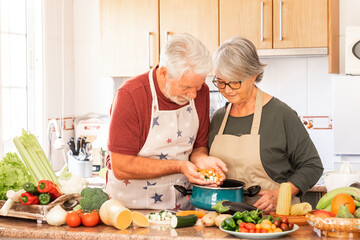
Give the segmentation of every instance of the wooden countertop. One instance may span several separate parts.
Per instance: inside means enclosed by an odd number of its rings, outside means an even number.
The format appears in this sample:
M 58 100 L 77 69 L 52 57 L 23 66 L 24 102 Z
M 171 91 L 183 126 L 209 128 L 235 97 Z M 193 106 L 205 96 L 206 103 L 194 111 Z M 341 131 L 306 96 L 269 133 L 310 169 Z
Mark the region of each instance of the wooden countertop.
M 72 228 L 66 225 L 60 227 L 50 226 L 46 222 L 38 223 L 34 220 L 23 219 L 10 217 L 6 217 L 0 216 L 0 238 L 16 238 L 49 239 L 64 239 L 81 240 L 85 239 L 90 240 L 101 239 L 105 239 L 109 240 L 114 239 L 144 239 L 157 240 L 168 239 L 174 237 L 185 240 L 192 239 L 212 239 L 216 240 L 227 239 L 240 239 L 221 231 L 221 230 L 216 227 L 210 227 L 196 226 L 184 228 L 174 229 L 166 225 L 155 225 L 151 224 L 148 228 L 139 228 L 131 226 L 125 230 L 119 230 L 113 227 L 102 224 L 95 227 L 87 227 L 81 226 L 76 228 Z M 313 227 L 307 225 L 305 226 L 301 226 L 298 230 L 283 237 L 280 239 L 304 239 L 311 240 L 319 239 L 318 235 L 314 232 Z

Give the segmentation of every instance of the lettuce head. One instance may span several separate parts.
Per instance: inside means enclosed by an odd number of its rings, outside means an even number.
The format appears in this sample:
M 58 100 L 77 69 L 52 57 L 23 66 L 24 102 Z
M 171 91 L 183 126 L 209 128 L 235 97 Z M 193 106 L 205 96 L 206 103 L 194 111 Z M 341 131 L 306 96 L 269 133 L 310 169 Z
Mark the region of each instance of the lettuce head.
M 20 190 L 25 182 L 32 180 L 25 166 L 16 153 L 7 153 L 5 157 L 0 161 L 0 200 L 6 200 L 6 192 L 9 190 Z

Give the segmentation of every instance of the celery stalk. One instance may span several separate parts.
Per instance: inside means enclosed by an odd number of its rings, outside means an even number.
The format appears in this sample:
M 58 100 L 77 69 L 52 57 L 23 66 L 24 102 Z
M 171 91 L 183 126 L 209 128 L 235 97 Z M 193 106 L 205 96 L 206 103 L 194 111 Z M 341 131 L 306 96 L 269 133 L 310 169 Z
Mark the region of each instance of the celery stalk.
M 24 163 L 32 178 L 34 184 L 37 184 L 40 179 L 38 178 L 39 174 L 39 172 L 32 168 L 34 167 L 31 167 L 37 163 L 33 163 L 32 159 L 22 144 L 19 138 L 20 137 L 14 137 L 13 141 L 19 153 L 22 158 Z
M 50 180 L 55 183 L 59 184 L 58 178 L 57 178 L 53 169 L 37 139 L 32 133 L 26 132 L 23 128 L 21 137 L 15 137 L 13 140 L 21 156 L 26 164 L 27 168 L 31 170 L 34 174 L 33 176 L 37 181 L 42 180 Z

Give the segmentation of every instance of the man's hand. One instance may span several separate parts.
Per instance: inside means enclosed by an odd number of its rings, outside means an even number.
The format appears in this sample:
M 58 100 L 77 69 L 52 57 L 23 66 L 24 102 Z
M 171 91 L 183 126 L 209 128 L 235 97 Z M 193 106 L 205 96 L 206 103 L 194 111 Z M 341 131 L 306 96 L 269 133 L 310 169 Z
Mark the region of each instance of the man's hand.
M 214 182 L 205 180 L 204 176 L 199 172 L 197 171 L 197 167 L 192 163 L 189 161 L 182 161 L 182 163 L 180 171 L 186 176 L 190 183 L 198 185 L 210 185 Z
M 261 196 L 259 200 L 254 204 L 254 206 L 265 212 L 263 213 L 268 213 L 272 212 L 276 210 L 277 201 L 278 199 L 279 189 L 277 189 L 273 190 L 261 191 L 256 195 L 260 195 Z
M 223 161 L 216 157 L 211 156 L 207 156 L 200 159 L 195 163 L 197 169 L 213 169 L 220 174 L 220 178 L 219 179 L 216 183 L 217 186 L 220 186 L 222 184 L 226 177 L 224 172 L 228 172 L 228 170 L 225 163 Z

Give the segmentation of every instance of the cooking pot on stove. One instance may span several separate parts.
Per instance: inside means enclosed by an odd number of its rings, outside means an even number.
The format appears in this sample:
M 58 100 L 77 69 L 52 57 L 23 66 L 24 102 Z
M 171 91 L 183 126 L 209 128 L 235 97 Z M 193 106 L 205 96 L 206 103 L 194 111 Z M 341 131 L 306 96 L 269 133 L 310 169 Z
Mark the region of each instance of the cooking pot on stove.
M 210 187 L 206 186 L 194 185 L 192 189 L 186 189 L 185 187 L 178 185 L 174 185 L 175 189 L 176 189 L 185 196 L 187 195 L 191 195 L 190 200 L 191 204 L 196 207 L 201 209 L 208 210 L 214 210 L 210 207 L 215 204 L 219 201 L 227 200 L 227 201 L 244 203 L 244 195 L 251 197 L 256 195 L 262 188 L 258 185 L 252 186 L 245 190 L 244 189 L 245 183 L 241 181 L 230 179 L 226 179 L 220 187 Z

